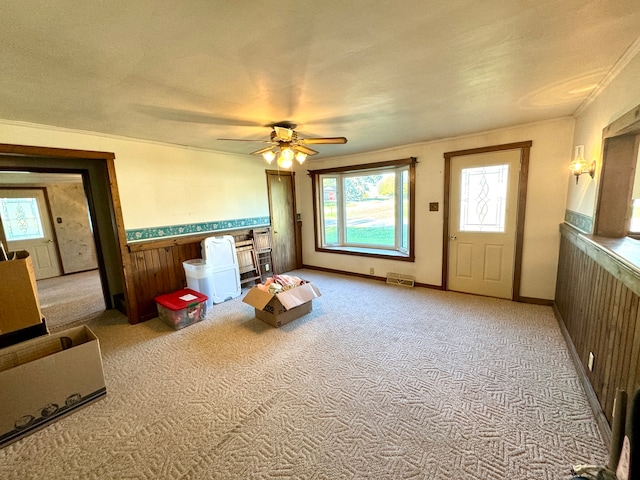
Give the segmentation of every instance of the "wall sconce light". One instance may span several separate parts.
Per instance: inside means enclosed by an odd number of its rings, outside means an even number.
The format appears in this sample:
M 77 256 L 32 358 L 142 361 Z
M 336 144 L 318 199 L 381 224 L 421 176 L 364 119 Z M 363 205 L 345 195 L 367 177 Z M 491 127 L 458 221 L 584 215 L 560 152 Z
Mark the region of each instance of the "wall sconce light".
M 587 173 L 593 178 L 594 178 L 596 167 L 596 161 L 594 160 L 589 164 L 584 158 L 584 145 L 579 145 L 575 147 L 574 153 L 574 157 L 569 167 L 572 172 L 576 178 L 576 185 L 581 174 Z

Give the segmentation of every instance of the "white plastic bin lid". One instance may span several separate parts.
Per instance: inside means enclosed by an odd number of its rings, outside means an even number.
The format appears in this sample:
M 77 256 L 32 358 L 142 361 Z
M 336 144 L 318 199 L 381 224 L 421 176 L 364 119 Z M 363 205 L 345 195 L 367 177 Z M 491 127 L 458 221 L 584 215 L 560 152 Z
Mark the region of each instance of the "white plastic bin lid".
M 231 268 L 238 265 L 237 256 L 235 246 L 235 241 L 233 237 L 229 235 L 224 236 L 210 237 L 203 240 L 201 246 L 203 259 L 208 263 L 213 265 L 216 270 Z

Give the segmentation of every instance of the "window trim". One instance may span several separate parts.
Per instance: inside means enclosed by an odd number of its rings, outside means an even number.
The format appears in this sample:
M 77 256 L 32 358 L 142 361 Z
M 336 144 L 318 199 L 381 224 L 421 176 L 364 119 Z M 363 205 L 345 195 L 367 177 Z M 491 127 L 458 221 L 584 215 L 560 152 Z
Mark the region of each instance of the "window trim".
M 594 216 L 593 234 L 600 237 L 617 238 L 629 237 L 637 238 L 636 234 L 630 231 L 630 214 L 633 186 L 633 182 L 640 144 L 640 105 L 638 105 L 603 129 L 602 164 L 599 176 L 597 199 Z
M 315 252 L 319 252 L 379 258 L 411 262 L 415 262 L 415 165 L 417 161 L 416 157 L 371 163 L 314 170 L 308 170 L 308 174 L 311 178 L 312 184 L 313 219 Z M 353 173 L 370 173 L 376 170 L 394 168 L 408 166 L 409 178 L 409 229 L 408 236 L 409 248 L 406 254 L 396 250 L 390 250 L 379 248 L 347 246 L 326 247 L 321 244 L 320 238 L 322 230 L 319 224 L 320 220 L 320 208 L 318 195 L 321 190 L 318 183 L 321 175 Z

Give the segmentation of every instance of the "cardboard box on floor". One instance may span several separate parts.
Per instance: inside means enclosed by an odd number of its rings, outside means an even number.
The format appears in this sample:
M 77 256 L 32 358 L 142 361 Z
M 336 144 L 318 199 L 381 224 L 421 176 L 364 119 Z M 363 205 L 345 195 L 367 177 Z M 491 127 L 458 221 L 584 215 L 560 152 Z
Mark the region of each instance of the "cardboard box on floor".
M 106 391 L 99 342 L 94 333 L 86 326 L 80 326 L 57 333 L 25 341 L 0 350 L 0 447 L 3 447 L 41 428 L 106 395 Z
M 312 299 L 322 296 L 317 287 L 311 283 L 306 283 L 297 287 L 282 292 L 277 294 L 272 294 L 257 287 L 253 287 L 244 298 L 243 302 L 255 307 L 255 314 L 257 318 L 275 327 L 279 327 L 288 323 L 308 313 L 312 310 Z
M 25 251 L 9 252 L 15 254 L 16 260 L 0 261 L 0 335 L 6 334 L 31 327 L 38 327 L 43 318 L 41 312 L 34 270 L 29 253 Z

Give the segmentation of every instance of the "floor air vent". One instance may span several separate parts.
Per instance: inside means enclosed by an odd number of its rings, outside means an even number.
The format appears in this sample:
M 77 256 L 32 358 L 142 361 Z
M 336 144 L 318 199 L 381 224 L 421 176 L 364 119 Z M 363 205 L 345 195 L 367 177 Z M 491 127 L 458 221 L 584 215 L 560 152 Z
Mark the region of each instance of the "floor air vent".
M 406 275 L 395 273 L 388 272 L 386 281 L 388 284 L 397 285 L 408 287 L 414 287 L 414 277 Z

